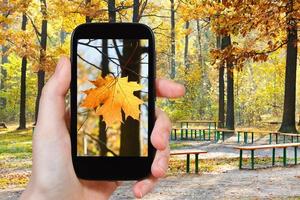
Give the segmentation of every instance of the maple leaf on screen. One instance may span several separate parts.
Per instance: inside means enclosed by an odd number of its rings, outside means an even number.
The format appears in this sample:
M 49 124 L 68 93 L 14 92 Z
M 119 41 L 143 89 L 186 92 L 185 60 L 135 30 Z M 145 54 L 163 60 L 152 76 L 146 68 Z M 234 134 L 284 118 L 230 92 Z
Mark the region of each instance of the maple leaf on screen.
M 142 86 L 136 82 L 132 81 L 128 81 L 128 77 L 116 78 L 108 74 L 105 78 L 100 77 L 94 81 L 89 81 L 96 87 L 83 91 L 87 95 L 83 101 L 80 106 L 82 107 L 95 109 L 97 115 L 102 115 L 105 122 L 108 127 L 113 125 L 116 122 L 123 122 L 122 118 L 122 114 L 121 110 L 123 110 L 125 114 L 125 120 L 129 115 L 134 119 L 139 120 L 139 116 L 140 112 L 139 106 L 144 102 L 133 94 L 133 92 L 141 90 Z

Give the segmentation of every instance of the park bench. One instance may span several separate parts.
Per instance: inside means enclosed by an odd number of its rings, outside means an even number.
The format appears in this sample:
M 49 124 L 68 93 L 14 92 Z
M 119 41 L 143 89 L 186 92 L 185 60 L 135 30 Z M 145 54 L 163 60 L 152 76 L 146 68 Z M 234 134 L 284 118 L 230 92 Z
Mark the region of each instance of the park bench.
M 210 138 L 210 132 L 211 130 L 207 128 L 172 128 L 170 136 L 171 141 L 172 140 L 177 140 L 178 136 L 176 135 L 180 134 L 180 139 L 182 140 L 195 139 L 199 139 L 200 141 L 204 140 L 204 141 L 208 140 L 209 142 Z M 208 134 L 208 137 L 205 136 Z M 190 139 L 189 137 L 190 134 Z
M 294 160 L 296 165 L 297 163 L 297 149 L 299 145 L 300 147 L 300 143 L 289 143 L 285 144 L 280 144 L 266 145 L 248 146 L 238 146 L 233 148 L 240 150 L 239 164 L 239 168 L 242 169 L 243 155 L 243 151 L 251 151 L 251 169 L 254 169 L 254 152 L 255 150 L 268 149 L 272 149 L 272 166 L 274 166 L 275 162 L 275 149 L 283 149 L 283 165 L 286 166 L 287 164 L 287 160 L 286 151 L 288 147 L 294 147 Z
M 178 151 L 172 152 L 169 154 L 172 156 L 180 155 L 184 155 L 188 156 L 186 158 L 186 172 L 189 173 L 190 171 L 190 156 L 191 154 L 195 155 L 195 173 L 198 173 L 199 171 L 199 154 L 206 154 L 207 152 L 208 151 L 196 150 L 180 150 L 182 151 Z
M 237 130 L 238 136 L 238 141 L 236 142 L 241 143 L 241 135 L 242 133 L 244 137 L 243 138 L 243 142 L 246 144 L 250 144 L 248 143 L 253 144 L 254 142 L 254 134 L 268 134 L 270 135 L 270 139 L 269 141 L 273 140 L 272 139 L 272 134 L 275 134 L 277 139 L 275 140 L 278 141 L 278 136 L 276 131 L 263 130 L 249 129 L 240 129 L 242 130 Z M 249 134 L 251 135 L 251 139 L 249 143 Z M 270 142 L 269 142 L 270 144 L 272 143 Z
M 215 130 L 213 130 L 214 132 L 214 141 L 217 142 L 220 140 L 220 139 L 222 135 L 222 139 L 223 143 L 225 140 L 225 136 L 226 134 L 230 134 L 235 133 L 235 130 L 225 129 L 219 128 Z
M 269 144 L 271 144 L 273 142 L 272 135 L 275 135 L 275 140 L 277 145 L 279 142 L 280 136 L 283 136 L 283 143 L 286 143 L 288 138 L 290 138 L 292 143 L 296 141 L 298 144 L 299 140 L 300 134 L 294 133 L 286 133 L 276 132 L 272 132 L 271 134 L 270 132 L 269 140 Z

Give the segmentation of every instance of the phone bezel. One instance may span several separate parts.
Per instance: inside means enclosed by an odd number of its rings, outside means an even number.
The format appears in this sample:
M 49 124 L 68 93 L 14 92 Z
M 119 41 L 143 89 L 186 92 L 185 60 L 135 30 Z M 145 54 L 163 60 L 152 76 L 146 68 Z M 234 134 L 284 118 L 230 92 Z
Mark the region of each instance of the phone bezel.
M 155 46 L 154 35 L 151 29 L 146 25 L 138 23 L 87 23 L 78 26 L 72 33 L 71 42 L 71 77 L 70 94 L 71 124 L 70 128 L 71 134 L 72 158 L 74 169 L 79 178 L 91 180 L 137 180 L 147 177 L 151 171 L 151 167 L 155 153 L 155 149 L 151 143 L 150 138 L 153 128 L 155 120 L 155 57 Z M 95 39 L 93 38 L 106 39 L 148 39 L 149 43 L 148 52 L 149 62 L 148 99 L 148 128 L 149 132 L 148 143 L 148 157 L 111 157 L 77 156 L 77 60 L 76 56 L 78 39 Z

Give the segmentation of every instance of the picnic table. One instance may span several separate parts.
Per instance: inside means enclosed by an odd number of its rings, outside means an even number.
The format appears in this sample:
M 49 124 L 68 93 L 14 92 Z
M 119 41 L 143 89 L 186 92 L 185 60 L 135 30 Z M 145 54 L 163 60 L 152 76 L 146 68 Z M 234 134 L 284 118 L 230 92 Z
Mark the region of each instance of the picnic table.
M 216 129 L 217 125 L 218 122 L 214 120 L 181 120 L 176 122 L 180 123 L 180 127 L 183 128 L 185 123 L 186 126 L 184 127 L 188 128 L 190 123 L 195 124 L 208 124 L 208 127 L 210 130 L 213 124 L 214 129 Z
M 247 146 L 237 146 L 233 148 L 236 149 L 240 150 L 239 167 L 241 169 L 242 169 L 243 153 L 243 151 L 251 151 L 251 169 L 254 169 L 254 152 L 255 150 L 266 149 L 272 149 L 272 166 L 276 165 L 275 164 L 275 149 L 279 149 L 277 148 L 283 149 L 283 165 L 286 166 L 287 164 L 287 157 L 286 152 L 288 147 L 294 147 L 294 163 L 297 164 L 297 149 L 299 145 L 300 147 L 300 143 L 289 143 L 285 144 L 279 144 L 265 145 Z
M 198 173 L 199 171 L 199 154 L 206 154 L 207 152 L 208 151 L 198 150 L 180 150 L 182 151 L 178 151 L 170 152 L 171 157 L 172 156 L 179 155 L 184 155 L 188 156 L 186 158 L 186 172 L 189 173 L 190 171 L 190 154 L 194 154 L 195 156 L 195 173 Z
M 272 135 L 275 135 L 275 140 L 277 145 L 279 142 L 279 136 L 283 136 L 283 143 L 286 143 L 286 138 L 290 137 L 291 139 L 292 144 L 294 141 L 299 142 L 299 140 L 300 134 L 294 133 L 288 133 L 276 132 L 272 132 L 271 134 L 270 132 L 269 139 L 269 144 L 272 144 L 273 140 Z M 296 140 L 293 139 L 296 138 Z
M 180 138 L 181 140 L 185 139 L 186 140 L 191 139 L 195 139 L 199 138 L 200 141 L 204 140 L 205 141 L 210 140 L 210 130 L 206 128 L 172 128 L 170 136 L 171 141 L 172 140 L 177 140 L 178 136 L 177 136 L 179 131 L 180 133 Z M 206 134 L 208 134 L 208 137 L 206 137 Z M 189 137 L 190 134 L 190 139 Z
M 270 138 L 272 138 L 272 134 L 276 134 L 278 132 L 274 131 L 265 130 L 249 129 L 239 129 L 238 131 L 237 129 L 238 137 L 238 143 L 242 142 L 241 141 L 241 134 L 243 134 L 244 138 L 243 136 L 243 141 L 245 144 L 249 144 L 248 137 L 249 139 L 249 133 L 251 136 L 251 140 L 250 144 L 253 144 L 254 140 L 254 134 L 269 134 L 270 136 Z M 277 134 L 276 137 L 278 137 Z
M 226 129 L 222 128 L 220 128 L 213 130 L 214 132 L 214 141 L 217 142 L 219 141 L 221 136 L 222 136 L 222 140 L 224 143 L 225 139 L 225 134 L 230 134 L 235 133 L 235 130 Z

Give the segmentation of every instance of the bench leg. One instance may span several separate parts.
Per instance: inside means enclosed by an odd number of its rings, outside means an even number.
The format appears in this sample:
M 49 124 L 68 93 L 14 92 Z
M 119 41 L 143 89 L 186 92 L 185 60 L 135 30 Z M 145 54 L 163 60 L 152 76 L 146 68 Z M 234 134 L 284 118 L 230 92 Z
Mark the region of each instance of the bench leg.
M 225 136 L 223 131 L 222 133 L 222 137 L 223 143 L 225 140 Z
M 275 150 L 277 149 L 273 148 L 272 151 L 272 166 L 276 165 L 275 164 Z
M 254 167 L 254 150 L 251 150 L 251 168 L 253 171 Z
M 283 165 L 286 166 L 287 164 L 286 152 L 286 148 L 283 148 Z
M 273 143 L 272 142 L 272 133 L 269 133 L 269 144 Z
M 185 132 L 185 139 L 188 140 L 188 129 L 186 129 Z
M 240 154 L 239 165 L 239 169 L 242 169 L 242 161 L 243 157 L 242 159 L 243 155 L 243 150 L 240 149 Z
M 286 136 L 284 134 L 284 139 L 283 143 L 286 143 Z
M 238 132 L 238 139 L 237 143 L 240 143 L 240 132 Z
M 180 134 L 180 138 L 182 141 L 183 137 L 183 130 L 181 128 Z
M 177 132 L 175 128 L 175 138 L 173 139 L 177 140 Z
M 294 148 L 294 153 L 295 157 L 294 162 L 295 160 L 295 165 L 297 165 L 297 148 L 298 150 L 297 146 L 295 147 Z
M 254 142 L 254 133 L 252 131 L 251 136 L 252 145 Z
M 207 140 L 206 139 L 206 132 L 207 131 L 203 130 L 203 141 Z
M 276 144 L 278 144 L 278 134 L 275 135 L 276 140 Z
M 200 154 L 195 154 L 195 173 L 198 174 L 199 168 L 199 164 L 198 155 Z
M 190 154 L 187 154 L 186 167 L 186 172 L 189 173 L 190 171 Z

